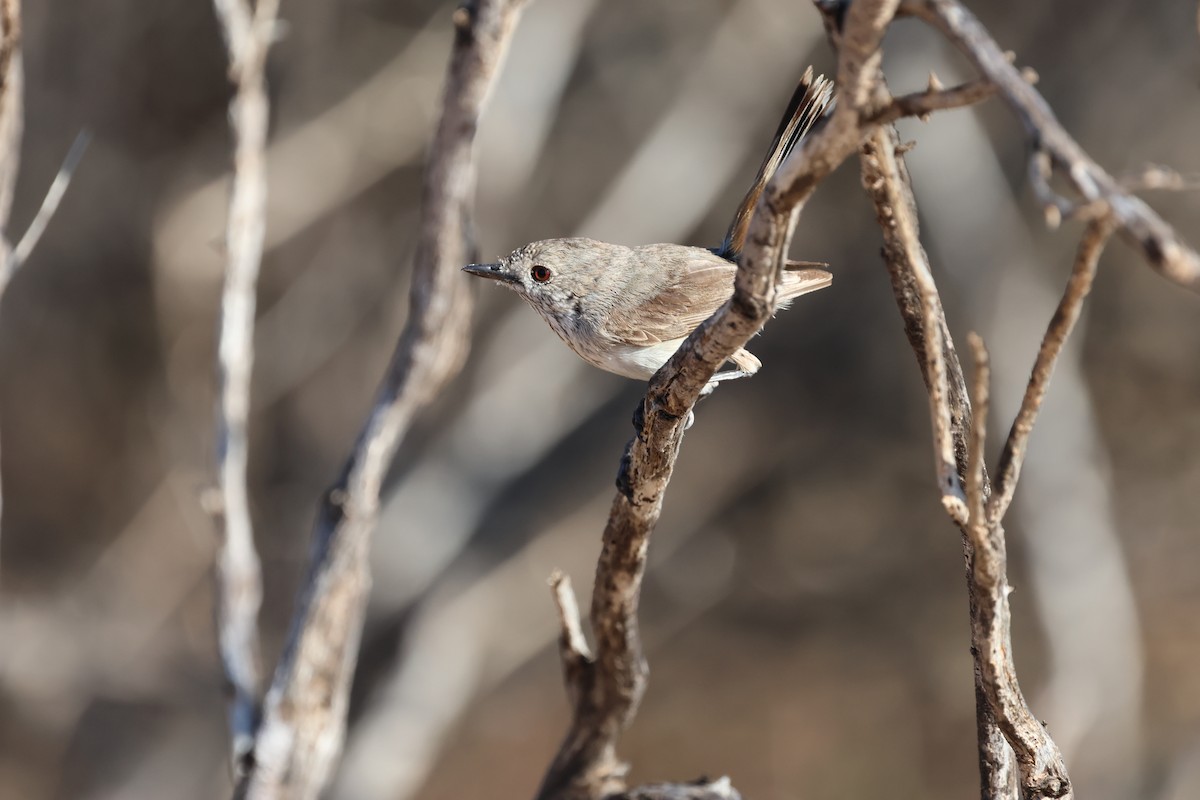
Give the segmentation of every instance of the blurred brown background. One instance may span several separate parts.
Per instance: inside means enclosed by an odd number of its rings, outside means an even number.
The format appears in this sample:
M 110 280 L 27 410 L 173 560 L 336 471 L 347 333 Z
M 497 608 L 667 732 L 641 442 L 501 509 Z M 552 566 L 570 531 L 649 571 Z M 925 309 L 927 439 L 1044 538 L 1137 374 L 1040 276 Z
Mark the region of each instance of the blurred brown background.
M 211 798 L 229 793 L 224 706 L 211 617 L 212 527 L 197 504 L 211 467 L 214 341 L 229 157 L 224 54 L 206 2 L 26 3 L 26 137 L 11 232 L 23 231 L 76 131 L 87 125 L 96 137 L 39 249 L 8 289 L 0 316 L 0 425 L 5 493 L 0 608 L 0 798 Z M 800 223 L 795 255 L 832 263 L 836 284 L 780 316 L 753 345 L 766 368 L 705 400 L 688 435 L 655 542 L 642 610 L 652 676 L 646 703 L 622 747 L 637 781 L 729 774 L 748 798 L 964 798 L 977 792 L 971 671 L 960 544 L 934 493 L 925 394 L 891 299 L 872 214 L 850 164 L 820 189 Z M 355 690 L 344 768 L 332 796 L 354 800 L 530 797 L 567 724 L 546 576 L 560 566 L 586 591 L 639 385 L 587 368 L 513 295 L 480 286 L 471 360 L 401 451 L 376 540 L 375 596 Z M 1105 257 L 1093 300 L 1054 381 L 1009 522 L 1016 653 L 1027 695 L 1066 753 L 1081 798 L 1200 798 L 1200 300 L 1158 278 L 1121 244 Z M 450 44 L 449 5 L 417 0 L 284 3 L 287 36 L 272 52 L 271 206 L 257 338 L 251 481 L 267 591 L 263 622 L 270 658 L 277 652 L 304 560 L 317 498 L 348 450 L 403 319 L 421 166 Z M 783 0 L 539 0 L 528 8 L 481 132 L 478 234 L 486 258 L 535 238 L 580 234 L 624 242 L 717 243 L 804 65 L 832 66 L 815 11 Z M 905 126 L 926 235 L 955 335 L 979 329 L 994 351 L 998 422 L 1010 420 L 1079 231 L 1047 233 L 1027 191 L 1021 127 L 995 103 Z M 1042 91 L 1083 145 L 1117 175 L 1153 161 L 1200 173 L 1200 46 L 1191 3 L 971 2 L 1001 43 L 1040 73 Z M 932 67 L 946 83 L 964 75 L 961 62 L 915 23 L 902 23 L 888 39 L 886 68 L 896 90 L 920 89 Z M 1200 195 L 1149 198 L 1196 243 Z

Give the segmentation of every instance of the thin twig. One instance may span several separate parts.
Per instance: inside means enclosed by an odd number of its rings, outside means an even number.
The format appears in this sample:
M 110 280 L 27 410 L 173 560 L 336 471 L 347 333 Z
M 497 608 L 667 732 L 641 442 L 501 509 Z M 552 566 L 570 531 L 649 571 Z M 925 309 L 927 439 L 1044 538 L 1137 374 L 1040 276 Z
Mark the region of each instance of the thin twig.
M 216 489 L 206 495 L 206 503 L 221 536 L 215 563 L 215 602 L 220 656 L 231 693 L 229 717 L 234 775 L 243 776 L 249 768 L 258 721 L 261 686 L 261 662 L 258 617 L 262 594 L 261 566 L 254 542 L 247 478 L 249 447 L 248 435 L 257 283 L 264 243 L 267 190 L 265 151 L 270 117 L 264 66 L 275 31 L 278 0 L 259 0 L 252 10 L 248 0 L 213 0 L 228 51 L 230 78 L 236 89 L 230 104 L 230 120 L 234 143 L 234 173 L 226 230 L 227 263 L 218 330 L 218 369 L 219 397 L 215 414 Z
M 888 105 L 870 116 L 865 122 L 875 124 L 887 124 L 904 117 L 919 117 L 923 119 L 934 111 L 955 109 L 977 104 L 995 95 L 997 91 L 996 86 L 989 81 L 977 80 L 966 82 L 950 88 L 942 88 L 936 85 L 934 77 L 931 75 L 930 87 L 925 90 L 893 98 Z
M 1044 335 L 1022 402 L 1001 454 L 998 466 L 995 491 L 990 500 L 988 515 L 990 522 L 996 523 L 1003 518 L 1011 503 L 1025 455 L 1027 444 L 1054 370 L 1055 364 L 1066 340 L 1075 326 L 1094 280 L 1100 256 L 1116 226 L 1115 220 L 1106 216 L 1089 223 L 1081 240 L 1068 284 Z
M 990 408 L 990 364 L 987 351 L 982 339 L 977 333 L 970 332 L 967 339 L 975 362 L 975 376 L 972 388 L 973 410 L 968 455 L 968 466 L 966 484 L 967 503 L 969 510 L 970 540 L 974 542 L 986 533 L 986 492 L 985 453 L 987 420 Z
M 19 0 L 0 0 L 0 231 L 5 231 L 11 209 L 16 180 L 19 167 L 20 149 L 23 127 L 23 82 L 21 6 Z M 9 247 L 4 247 L 6 261 Z
M 764 325 L 775 308 L 775 289 L 799 211 L 819 182 L 855 151 L 858 143 L 858 116 L 878 64 L 878 47 L 896 4 L 887 0 L 863 0 L 850 7 L 846 27 L 848 40 L 839 57 L 838 85 L 846 97 L 822 129 L 813 134 L 785 163 L 763 192 L 752 220 L 730 300 L 688 337 L 669 362 L 653 377 L 635 419 L 636 434 L 625 451 L 617 481 L 618 489 L 605 530 L 591 607 L 591 624 L 597 648 L 587 691 L 578 692 L 568 733 L 543 781 L 537 798 L 598 798 L 624 791 L 625 766 L 616 755 L 616 740 L 633 717 L 646 687 L 647 669 L 638 632 L 637 607 L 650 536 L 661 513 L 663 497 L 679 451 L 686 420 L 701 392 L 718 367 Z
M 50 186 L 37 213 L 13 251 L 13 270 L 17 269 L 28 259 L 55 213 L 91 140 L 91 133 L 85 129 L 76 136 L 60 168 Z
M 1093 160 L 1061 126 L 1047 102 L 1005 54 L 976 17 L 957 0 L 905 0 L 904 12 L 920 17 L 950 40 L 998 90 L 999 94 L 1024 123 L 1032 145 L 1030 172 L 1035 190 L 1052 223 L 1063 218 L 1091 219 L 1111 210 L 1123 239 L 1140 250 L 1151 267 L 1171 281 L 1200 292 L 1200 255 L 1177 235 L 1173 228 L 1141 200 L 1128 192 L 1121 184 Z M 1068 199 L 1053 190 L 1048 179 L 1053 171 L 1059 171 L 1079 195 L 1080 201 Z
M 252 771 L 239 787 L 239 796 L 254 798 L 316 798 L 327 784 L 340 753 L 349 694 L 363 624 L 370 576 L 366 559 L 370 535 L 375 527 L 382 481 L 403 436 L 414 416 L 462 366 L 468 343 L 469 297 L 458 268 L 468 261 L 468 213 L 475 185 L 474 136 L 480 115 L 523 6 L 522 0 L 480 0 L 461 6 L 454 14 L 456 31 L 441 114 L 428 161 L 423 192 L 422 218 L 414 266 L 409 318 L 384 377 L 374 405 L 337 483 L 327 494 L 316 522 L 312 560 L 284 651 L 265 702 Z
M 551 577 L 550 582 L 560 622 L 559 650 L 564 672 L 564 683 L 573 706 L 578 703 L 582 694 L 587 691 L 587 685 L 593 673 L 593 659 L 582 629 L 579 609 L 569 576 L 557 570 Z
M 948 336 L 937 288 L 924 249 L 921 245 L 915 203 L 900 164 L 895 134 L 881 127 L 868 136 L 864 159 L 871 160 L 871 165 L 864 164 L 864 181 L 869 179 L 867 190 L 875 201 L 878 219 L 885 232 L 886 251 L 890 261 L 901 264 L 911 278 L 911 285 L 924 324 L 921 340 L 933 431 L 936 472 L 943 505 L 957 524 L 966 524 L 967 512 L 956 452 L 956 432 L 953 427 L 947 362 L 943 355 Z

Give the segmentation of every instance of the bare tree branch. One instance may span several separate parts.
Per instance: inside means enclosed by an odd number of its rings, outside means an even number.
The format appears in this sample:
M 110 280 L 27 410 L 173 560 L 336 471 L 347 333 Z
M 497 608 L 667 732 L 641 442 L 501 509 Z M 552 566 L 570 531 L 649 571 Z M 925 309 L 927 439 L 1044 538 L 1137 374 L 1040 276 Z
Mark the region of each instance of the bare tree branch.
M 948 513 L 968 538 L 968 574 L 973 653 L 975 657 L 977 696 L 981 695 L 991 716 L 980 715 L 980 758 L 984 797 L 1015 797 L 1006 748 L 998 748 L 993 726 L 998 726 L 1017 758 L 1021 798 L 1070 797 L 1072 789 L 1061 754 L 1045 729 L 1029 709 L 1018 683 L 1013 665 L 1002 527 L 983 516 L 970 515 L 971 508 L 982 515 L 989 486 L 982 465 L 983 420 L 971 422 L 972 433 L 965 470 L 969 492 L 961 509 L 946 503 Z M 902 214 L 914 209 L 906 173 L 899 170 L 894 135 L 880 130 L 864 150 L 863 164 L 864 182 L 870 190 L 872 179 L 894 185 L 910 202 L 890 207 L 893 213 Z M 925 296 L 917 310 L 923 331 L 937 330 L 945 326 L 939 303 L 933 304 Z M 935 376 L 946 369 L 944 351 L 926 346 L 917 352 L 928 375 Z M 941 429 L 951 414 L 947 396 L 940 396 L 941 409 L 933 409 L 935 450 L 940 450 Z M 900 264 L 889 264 L 889 268 L 920 272 L 926 261 L 924 254 L 903 250 L 906 259 Z M 919 292 L 936 286 L 924 285 L 916 275 L 913 279 Z M 900 302 L 902 314 L 915 311 L 906 302 Z M 1067 294 L 1081 301 L 1083 293 L 1069 289 Z M 895 236 L 884 224 L 885 239 Z M 897 251 L 884 248 L 889 258 Z M 908 247 L 901 238 L 899 248 Z
M 1024 124 L 1031 141 L 1030 173 L 1034 188 L 1052 226 L 1063 218 L 1091 218 L 1110 211 L 1118 224 L 1121 235 L 1131 245 L 1141 250 L 1149 265 L 1166 278 L 1193 290 L 1200 291 L 1200 254 L 1183 241 L 1162 218 L 1097 164 L 1062 127 L 1044 98 L 1026 80 L 978 20 L 957 0 L 907 0 L 903 10 L 923 19 L 949 39 L 997 89 Z M 1059 171 L 1079 195 L 1079 201 L 1063 197 L 1050 186 L 1051 173 Z
M 890 126 L 873 133 L 863 145 L 861 161 L 863 185 L 874 204 L 884 239 L 883 253 L 905 329 L 930 394 L 937 476 L 944 507 L 960 529 L 968 523 L 968 498 L 961 495 L 962 475 L 968 475 L 968 430 L 974 430 L 966 384 L 946 323 L 937 288 L 929 271 L 928 260 L 919 239 L 919 225 L 907 170 L 897 151 L 900 138 Z M 982 795 L 987 800 L 1017 798 L 1017 777 L 1010 748 L 988 702 L 977 662 L 975 671 L 978 748 Z M 951 443 L 953 478 L 946 475 L 946 441 Z M 970 618 L 974 621 L 980 612 L 972 592 L 969 605 Z M 989 491 L 985 475 L 981 473 L 979 481 L 981 496 Z M 972 552 L 967 539 L 967 574 L 971 575 Z M 973 651 L 978 662 L 978 643 L 973 640 Z
M 262 595 L 261 567 L 254 541 L 247 480 L 250 395 L 253 365 L 257 283 L 263 250 L 267 193 L 265 154 L 270 115 L 264 66 L 275 32 L 278 0 L 259 0 L 252 10 L 249 0 L 214 0 L 229 57 L 229 76 L 236 89 L 230 104 L 230 120 L 234 141 L 234 174 L 226 230 L 227 268 L 221 302 L 218 341 L 219 397 L 215 414 L 217 487 L 204 498 L 222 539 L 215 561 L 215 596 L 220 657 L 231 692 L 229 717 L 234 775 L 247 773 L 258 722 L 261 685 L 261 661 L 258 618 Z
M 975 394 L 980 411 L 972 430 L 970 483 L 972 492 L 969 502 L 974 514 L 965 529 L 971 543 L 972 555 L 969 582 L 973 606 L 979 610 L 972 618 L 973 653 L 989 704 L 1015 753 L 1020 768 L 1021 798 L 1073 798 L 1073 790 L 1061 753 L 1041 722 L 1031 712 L 1018 683 L 1012 652 L 1008 596 L 1011 592 L 1006 575 L 1006 549 L 1003 529 L 998 520 L 994 521 L 984 514 L 983 452 L 985 443 L 989 371 L 987 353 L 980 338 L 972 335 L 971 343 L 976 363 Z M 1075 295 L 1079 303 L 1083 295 Z
M 935 446 L 936 472 L 944 506 L 953 519 L 961 525 L 966 523 L 967 510 L 958 469 L 946 361 L 943 354 L 949 338 L 937 290 L 925 251 L 920 242 L 915 202 L 908 184 L 906 170 L 902 173 L 897 149 L 899 145 L 897 137 L 889 131 L 879 129 L 870 135 L 864 151 L 864 183 L 875 201 L 879 221 L 885 232 L 886 251 L 908 270 L 924 324 L 922 342 Z
M 935 75 L 931 72 L 928 89 L 891 99 L 888 105 L 869 117 L 867 121 L 876 124 L 887 124 L 903 117 L 919 117 L 923 119 L 934 111 L 965 107 L 979 103 L 993 96 L 997 91 L 995 85 L 987 81 L 979 80 L 967 82 L 948 88 L 942 88 Z
M 414 416 L 460 368 L 468 346 L 469 296 L 458 270 L 467 259 L 467 216 L 475 184 L 473 146 L 478 120 L 523 4 L 520 0 L 479 0 L 462 5 L 453 16 L 456 30 L 442 110 L 426 170 L 421 226 L 415 259 L 409 319 L 386 372 L 374 406 L 337 483 L 327 494 L 317 517 L 312 560 L 287 643 L 266 698 L 253 769 L 239 788 L 239 795 L 253 798 L 316 797 L 329 780 L 344 737 L 345 715 L 370 581 L 366 555 L 378 512 L 380 487 L 401 439 Z
M 859 142 L 858 120 L 878 66 L 878 47 L 896 4 L 887 0 L 864 0 L 849 7 L 845 44 L 839 56 L 838 85 L 844 98 L 830 120 L 787 161 L 766 188 L 755 211 L 735 281 L 734 295 L 684 342 L 669 362 L 653 377 L 634 421 L 637 432 L 625 451 L 617 481 L 618 489 L 605 530 L 591 607 L 591 624 L 596 643 L 595 659 L 570 692 L 576 700 L 569 732 L 543 781 L 537 798 L 599 798 L 623 791 L 625 767 L 616 756 L 616 740 L 634 716 L 646 685 L 647 669 L 638 633 L 637 608 L 650 536 L 661 513 L 663 497 L 677 458 L 687 416 L 717 368 L 763 326 L 774 310 L 776 287 L 799 210 L 821 180 L 854 152 Z M 564 667 L 569 677 L 574 669 L 569 662 Z
M 54 215 L 73 178 L 75 171 L 83 157 L 91 140 L 91 133 L 84 129 L 75 138 L 59 170 L 51 184 L 35 217 L 13 250 L 13 270 L 19 268 L 28 258 L 37 245 L 50 221 Z
M 19 0 L 0 0 L 0 231 L 6 228 L 11 208 L 20 159 L 20 149 L 23 127 L 23 78 L 21 9 Z M 8 262 L 10 251 L 6 235 L 3 256 L 3 275 L 5 283 L 10 269 Z
M 1116 220 L 1107 215 L 1089 223 L 1081 241 L 1068 285 L 1044 336 L 1019 410 L 1000 456 L 996 481 L 996 490 L 990 500 L 988 516 L 991 523 L 997 523 L 1003 518 L 1011 503 L 1025 455 L 1028 440 L 1054 370 L 1055 363 L 1081 312 L 1083 303 L 1091 288 L 1100 256 L 1116 226 Z
M 966 484 L 967 500 L 969 511 L 969 536 L 972 546 L 986 534 L 986 504 L 985 489 L 987 478 L 985 470 L 985 453 L 987 422 L 990 409 L 990 364 L 986 348 L 981 337 L 971 331 L 968 335 L 968 343 L 974 359 L 975 373 L 972 389 L 974 415 L 971 426 L 968 455 L 968 468 Z
M 633 717 L 646 684 L 646 668 L 637 633 L 637 603 L 648 544 L 680 446 L 685 420 L 714 369 L 764 323 L 774 306 L 774 282 L 798 212 L 817 184 L 862 143 L 863 184 L 875 203 L 885 240 L 885 255 L 905 326 L 929 389 L 938 482 L 946 510 L 962 531 L 966 542 L 982 787 L 985 798 L 1067 797 L 1072 790 L 1060 752 L 1026 705 L 1012 667 L 1002 529 L 984 511 L 990 490 L 982 459 L 982 428 L 969 444 L 970 399 L 919 233 L 915 204 L 895 131 L 884 124 L 900 116 L 967 104 L 999 92 L 1022 115 L 1036 144 L 1033 163 L 1065 168 L 1085 202 L 1067 209 L 1100 225 L 1105 218 L 1136 240 L 1158 271 L 1188 286 L 1195 282 L 1196 258 L 1161 219 L 1112 180 L 1066 135 L 1032 85 L 1037 75 L 1016 69 L 977 22 L 953 0 L 910 1 L 903 9 L 927 19 L 974 57 L 985 78 L 945 91 L 934 78 L 928 90 L 896 100 L 886 89 L 879 67 L 879 44 L 898 3 L 816 0 L 838 55 L 839 103 L 829 119 L 780 170 L 765 191 L 755 214 L 730 301 L 694 332 L 653 380 L 634 421 L 637 434 L 626 450 L 598 567 L 591 612 L 597 655 L 590 661 L 573 645 L 575 625 L 559 582 L 557 592 L 564 629 L 562 655 L 574 709 L 570 730 L 541 787 L 538 798 L 598 798 L 623 791 L 624 765 L 616 758 L 616 738 Z M 1030 387 L 1027 419 L 1022 418 L 1013 450 L 1022 450 L 1054 359 L 1073 318 L 1053 325 Z M 1069 289 L 1063 307 L 1076 315 L 1086 289 L 1079 278 Z M 977 564 L 975 552 L 983 538 L 988 549 Z M 1048 178 L 1049 166 L 1034 177 Z
M 550 580 L 559 617 L 561 631 L 559 641 L 560 656 L 564 670 L 564 681 L 573 706 L 578 704 L 583 693 L 587 691 L 587 684 L 593 658 L 584 636 L 577 601 L 568 575 L 555 571 Z
M 7 230 L 20 159 L 20 150 L 23 126 L 23 70 L 21 52 L 21 12 L 19 0 L 0 0 L 0 297 L 17 267 Z
M 926 18 L 963 49 L 1024 120 L 1034 143 L 1034 178 L 1043 201 L 1049 194 L 1048 178 L 1053 167 L 1063 168 L 1085 203 L 1069 205 L 1056 195 L 1054 207 L 1091 220 L 1068 288 L 1047 333 L 1001 462 L 1000 491 L 986 504 L 990 489 L 983 465 L 983 421 L 975 421 L 970 448 L 964 447 L 963 431 L 971 414 L 953 347 L 936 347 L 936 339 L 950 341 L 923 250 L 910 232 L 916 229 L 915 207 L 894 132 L 875 131 L 863 149 L 863 180 L 874 201 L 885 238 L 885 254 L 900 310 L 929 386 L 939 483 L 947 510 L 968 539 L 968 571 L 980 741 L 980 758 L 984 797 L 1016 797 L 1007 746 L 1013 749 L 1018 765 L 1021 797 L 1070 797 L 1072 789 L 1060 751 L 1022 697 L 1012 660 L 1002 527 L 999 523 L 1010 502 L 1028 438 L 1059 350 L 1075 321 L 1091 283 L 1098 255 L 1112 230 L 1120 229 L 1141 246 L 1152 266 L 1170 278 L 1191 287 L 1195 282 L 1196 257 L 1165 223 L 1100 169 L 1058 125 L 1047 105 L 973 17 L 953 0 L 929 0 L 905 5 L 904 10 Z M 969 487 L 964 505 L 953 488 L 964 476 Z M 956 397 L 948 396 L 943 376 L 949 368 Z M 948 460 L 948 437 L 953 439 L 954 462 Z M 959 475 L 947 477 L 947 465 L 956 467 Z M 978 351 L 982 371 L 987 371 L 981 346 Z M 985 387 L 976 391 L 986 404 Z

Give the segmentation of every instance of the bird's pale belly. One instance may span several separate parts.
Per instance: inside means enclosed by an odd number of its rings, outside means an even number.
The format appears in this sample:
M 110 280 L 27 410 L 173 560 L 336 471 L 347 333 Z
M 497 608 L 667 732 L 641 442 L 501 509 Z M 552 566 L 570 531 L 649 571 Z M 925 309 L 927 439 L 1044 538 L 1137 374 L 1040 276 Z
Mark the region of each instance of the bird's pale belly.
M 549 315 L 544 315 L 551 328 L 578 355 L 589 363 L 603 370 L 626 377 L 641 380 L 648 380 L 676 351 L 682 342 L 682 338 L 646 346 L 635 346 L 613 343 L 611 339 L 572 320 L 565 322 Z
M 590 363 L 602 369 L 623 376 L 640 380 L 648 380 L 672 357 L 684 340 L 680 339 L 643 347 L 615 346 L 602 353 L 585 354 L 578 348 L 573 346 L 577 353 Z

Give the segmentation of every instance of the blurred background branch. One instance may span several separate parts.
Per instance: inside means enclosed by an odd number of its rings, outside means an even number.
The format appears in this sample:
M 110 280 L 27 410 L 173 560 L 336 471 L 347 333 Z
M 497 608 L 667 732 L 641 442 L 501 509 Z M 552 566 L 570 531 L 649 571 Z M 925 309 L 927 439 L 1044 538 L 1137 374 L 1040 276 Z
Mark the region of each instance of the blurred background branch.
M 457 268 L 470 260 L 470 217 L 475 181 L 474 136 L 482 109 L 511 37 L 523 0 L 481 0 L 461 5 L 453 16 L 456 34 L 440 117 L 427 165 L 411 295 L 410 315 L 365 425 L 337 483 L 327 493 L 319 512 L 309 576 L 301 591 L 291 633 L 264 704 L 263 721 L 257 735 L 252 768 L 244 778 L 237 794 L 250 798 L 317 797 L 328 784 L 340 755 L 349 697 L 369 592 L 368 543 L 376 523 L 382 482 L 395 453 L 416 412 L 438 394 L 465 361 L 469 315 L 466 287 L 457 281 Z
M 23 127 L 23 85 L 21 11 L 19 0 L 5 0 L 0 6 L 0 227 L 4 232 L 0 245 L 0 289 L 6 286 L 14 268 L 12 249 L 8 232 L 8 223 L 20 161 L 21 140 Z
M 220 541 L 214 569 L 219 652 L 231 693 L 229 718 L 233 773 L 239 777 L 250 771 L 261 698 L 261 660 L 258 618 L 262 596 L 261 564 L 254 540 L 247 476 L 249 457 L 249 422 L 258 278 L 264 243 L 267 184 L 264 161 L 270 116 L 265 72 L 268 52 L 277 32 L 278 0 L 215 0 L 214 6 L 219 19 L 229 61 L 228 75 L 235 88 L 229 111 L 233 142 L 234 173 L 225 234 L 227 264 L 218 325 L 217 379 L 219 398 L 215 414 L 216 487 L 205 496 L 205 503 L 216 524 Z
M 90 137 L 85 131 L 79 134 L 48 190 L 37 213 L 16 245 L 12 244 L 9 227 L 9 220 L 21 158 L 22 135 L 24 128 L 24 70 L 22 53 L 23 37 L 20 0 L 0 0 L 0 298 L 4 294 L 14 274 L 29 257 L 57 208 L 86 149 Z M 3 527 L 3 496 L 0 492 L 0 533 Z
M 20 161 L 20 154 L 23 125 L 23 70 L 21 52 L 22 42 L 20 0 L 1 0 L 0 5 L 0 296 L 2 296 L 18 264 L 9 235 L 9 219 Z M 3 497 L 0 493 L 0 534 L 3 530 Z

